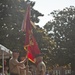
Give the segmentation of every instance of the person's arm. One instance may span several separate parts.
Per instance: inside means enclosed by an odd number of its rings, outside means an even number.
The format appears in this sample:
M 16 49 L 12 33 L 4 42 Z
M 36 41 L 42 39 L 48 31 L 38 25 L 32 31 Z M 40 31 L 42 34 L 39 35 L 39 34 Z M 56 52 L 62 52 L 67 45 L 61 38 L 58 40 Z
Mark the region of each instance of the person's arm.
M 19 62 L 20 64 L 24 64 L 27 60 L 27 58 L 23 59 L 25 60 Z
M 26 67 L 20 67 L 21 70 L 26 70 Z
M 29 66 L 24 67 L 20 66 L 20 69 L 23 70 L 28 70 L 29 68 Z
M 17 65 L 20 66 L 25 63 L 28 59 L 29 58 L 25 58 L 23 61 L 19 62 L 17 62 Z

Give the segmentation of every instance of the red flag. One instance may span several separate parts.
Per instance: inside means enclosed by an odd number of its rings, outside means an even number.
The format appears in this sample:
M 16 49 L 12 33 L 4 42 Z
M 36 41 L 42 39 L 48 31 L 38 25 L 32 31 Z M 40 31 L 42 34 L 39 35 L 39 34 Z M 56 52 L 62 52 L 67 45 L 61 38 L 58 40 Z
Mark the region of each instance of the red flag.
M 40 51 L 38 47 L 38 45 L 33 35 L 32 30 L 32 26 L 33 26 L 31 21 L 30 18 L 30 6 L 28 6 L 27 11 L 25 18 L 24 22 L 23 20 L 22 30 L 26 32 L 25 43 L 24 48 L 28 50 L 28 54 L 26 55 L 28 55 L 28 59 L 34 62 L 34 59 L 36 55 L 40 53 Z
M 29 55 L 28 56 L 30 59 L 30 53 L 32 55 L 33 59 L 32 61 L 34 62 L 34 57 L 35 59 L 36 55 L 40 54 L 40 51 L 37 43 L 33 35 L 32 34 L 30 41 L 30 43 L 28 47 Z

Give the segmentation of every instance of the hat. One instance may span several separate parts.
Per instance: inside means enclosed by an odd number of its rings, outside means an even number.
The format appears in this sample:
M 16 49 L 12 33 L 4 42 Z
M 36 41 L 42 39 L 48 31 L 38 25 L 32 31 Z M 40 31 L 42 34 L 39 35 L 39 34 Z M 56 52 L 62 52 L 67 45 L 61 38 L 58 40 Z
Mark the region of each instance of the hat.
M 42 53 L 38 54 L 34 57 L 36 58 L 42 56 L 44 56 L 44 54 Z
M 19 53 L 19 50 L 15 49 L 13 49 L 12 52 L 16 52 Z

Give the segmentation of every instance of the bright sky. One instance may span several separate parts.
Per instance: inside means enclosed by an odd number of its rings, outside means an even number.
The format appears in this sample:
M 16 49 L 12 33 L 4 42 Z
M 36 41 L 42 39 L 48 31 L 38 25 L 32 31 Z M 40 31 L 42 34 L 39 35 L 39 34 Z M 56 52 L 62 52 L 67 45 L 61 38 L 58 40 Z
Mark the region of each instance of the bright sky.
M 49 17 L 48 14 L 50 13 L 54 10 L 59 10 L 57 9 L 61 10 L 65 8 L 66 7 L 75 6 L 75 0 L 32 0 L 30 1 L 35 1 L 36 2 L 34 8 L 43 14 L 44 14 L 44 17 L 39 17 L 40 21 L 38 24 L 39 25 L 41 26 L 39 27 L 43 27 L 48 21 L 52 19 L 52 18 L 51 14 Z

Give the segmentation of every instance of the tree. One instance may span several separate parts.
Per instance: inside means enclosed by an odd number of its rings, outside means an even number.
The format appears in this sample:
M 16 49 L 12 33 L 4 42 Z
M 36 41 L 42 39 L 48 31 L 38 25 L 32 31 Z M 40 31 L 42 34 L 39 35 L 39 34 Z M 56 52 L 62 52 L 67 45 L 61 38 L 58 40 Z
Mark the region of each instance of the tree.
M 21 28 L 22 22 L 24 18 L 25 12 L 26 12 L 27 2 L 30 2 L 31 8 L 31 19 L 34 23 L 38 23 L 39 22 L 39 18 L 37 17 L 42 16 L 44 15 L 42 14 L 33 8 L 33 7 L 35 4 L 36 3 L 29 0 L 26 1 L 26 2 L 23 0 L 1 0 L 0 3 L 0 43 L 2 44 L 11 50 L 15 48 L 19 49 L 21 53 L 21 50 L 22 52 L 24 48 L 23 48 L 25 40 L 25 33 L 23 32 L 21 32 Z M 54 40 L 53 40 L 47 35 L 46 31 L 38 26 L 37 25 L 37 29 L 34 29 L 33 33 L 34 32 L 35 39 L 36 39 L 40 49 L 42 53 L 46 54 L 45 55 L 44 59 L 46 60 L 46 61 L 45 61 L 48 66 L 52 64 L 50 64 L 48 63 L 52 60 L 50 59 L 49 58 L 51 54 L 51 50 L 53 50 L 55 46 L 55 44 Z M 46 62 L 47 60 L 48 62 Z
M 44 30 L 46 29 L 40 28 L 37 24 L 36 29 L 37 30 L 33 29 L 34 38 L 35 37 L 39 47 L 41 51 L 42 54 L 43 52 L 44 56 L 44 61 L 46 64 L 47 68 L 49 68 L 49 66 L 50 66 L 54 63 L 50 61 L 52 61 L 51 54 L 52 56 L 51 51 L 55 49 L 56 45 L 56 42 L 48 36 L 47 32 Z M 51 63 L 50 64 L 50 62 L 51 62 Z
M 8 48 L 12 50 L 14 48 L 19 48 L 20 50 L 23 49 L 24 41 L 25 37 L 25 33 L 21 32 L 21 27 L 24 17 L 27 5 L 27 2 L 28 0 L 26 2 L 23 0 L 1 0 L 0 3 L 0 43 L 4 45 Z M 38 12 L 34 12 L 37 10 L 33 9 L 33 7 L 35 4 L 35 2 L 30 1 L 31 6 L 33 10 L 31 11 L 35 13 L 31 14 L 31 18 L 33 21 L 33 15 L 39 15 L 34 17 L 37 19 L 33 22 L 39 22 L 38 17 L 43 15 L 41 13 L 37 11 Z
M 55 60 L 59 60 L 55 62 L 61 65 L 71 63 L 71 68 L 74 73 L 73 75 L 75 75 L 75 33 L 74 35 L 75 29 L 75 7 L 74 6 L 70 6 L 69 8 L 66 7 L 65 9 L 61 10 L 57 10 L 52 12 L 51 14 L 52 14 L 54 19 L 53 20 L 48 22 L 44 27 L 48 33 L 50 37 L 54 39 L 56 41 L 57 47 L 54 51 L 53 56 L 55 56 Z

